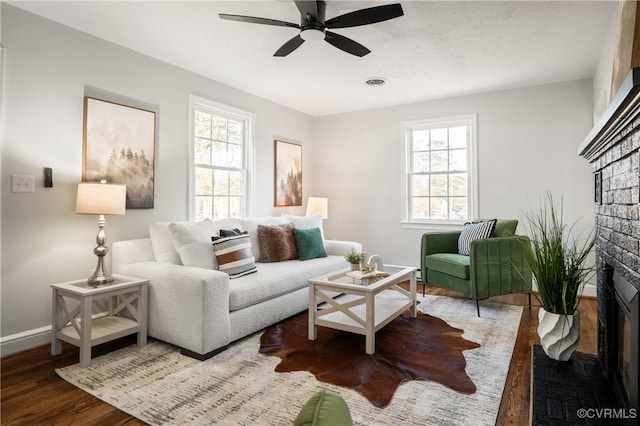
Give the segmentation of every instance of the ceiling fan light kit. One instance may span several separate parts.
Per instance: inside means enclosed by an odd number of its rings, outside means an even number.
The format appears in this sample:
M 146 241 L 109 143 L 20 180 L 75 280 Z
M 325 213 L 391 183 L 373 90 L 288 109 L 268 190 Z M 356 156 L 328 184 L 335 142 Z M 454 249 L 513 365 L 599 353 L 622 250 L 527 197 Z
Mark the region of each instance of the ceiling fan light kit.
M 221 19 L 266 25 L 290 27 L 299 29 L 300 33 L 288 41 L 275 52 L 274 56 L 281 57 L 286 56 L 295 50 L 306 41 L 317 41 L 324 40 L 335 47 L 346 52 L 359 57 L 367 55 L 370 50 L 351 39 L 328 30 L 333 29 L 353 27 L 372 24 L 396 18 L 404 15 L 401 5 L 397 4 L 384 5 L 353 11 L 325 21 L 326 3 L 321 0 L 316 1 L 294 0 L 301 16 L 300 25 L 293 23 L 267 18 L 240 15 L 218 14 Z
M 321 41 L 325 39 L 325 35 L 324 31 L 317 29 L 307 29 L 301 31 L 300 36 L 304 41 Z

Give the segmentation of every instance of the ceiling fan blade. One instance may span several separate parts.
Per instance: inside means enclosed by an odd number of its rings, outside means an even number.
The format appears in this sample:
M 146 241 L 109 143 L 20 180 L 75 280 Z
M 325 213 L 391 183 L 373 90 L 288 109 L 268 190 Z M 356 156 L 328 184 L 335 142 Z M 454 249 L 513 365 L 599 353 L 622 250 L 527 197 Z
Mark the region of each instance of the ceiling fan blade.
M 370 50 L 355 41 L 336 33 L 325 31 L 325 41 L 326 41 L 335 47 L 353 55 L 360 57 L 362 57 L 370 53 Z
M 222 19 L 250 23 L 278 26 L 290 27 L 299 29 L 300 27 L 298 24 L 277 20 L 267 18 L 247 16 L 238 15 L 222 14 L 222 13 L 218 15 Z
M 302 17 L 305 18 L 309 15 L 312 17 L 311 21 L 316 21 L 318 13 L 318 6 L 316 1 L 300 0 L 295 0 L 295 3 L 300 12 Z
M 404 15 L 403 10 L 400 4 L 390 4 L 363 9 L 341 15 L 328 20 L 325 22 L 326 28 L 332 29 L 352 27 L 376 23 L 399 17 Z
M 299 34 L 288 41 L 277 50 L 273 55 L 277 57 L 282 57 L 286 56 L 292 52 L 305 42 L 304 41 Z

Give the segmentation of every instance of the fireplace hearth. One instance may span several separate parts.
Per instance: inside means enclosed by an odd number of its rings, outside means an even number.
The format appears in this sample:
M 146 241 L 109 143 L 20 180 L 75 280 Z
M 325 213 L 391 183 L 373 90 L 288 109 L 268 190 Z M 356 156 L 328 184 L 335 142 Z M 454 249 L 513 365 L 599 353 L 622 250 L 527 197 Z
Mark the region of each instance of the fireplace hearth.
M 638 410 L 638 354 L 640 334 L 639 316 L 640 268 L 640 68 L 633 68 L 602 117 L 580 146 L 578 153 L 591 163 L 594 174 L 594 194 L 596 233 L 596 241 L 598 352 L 597 356 L 577 353 L 565 364 L 552 361 L 537 347 L 533 347 L 532 424 L 615 424 L 636 425 L 640 414 Z

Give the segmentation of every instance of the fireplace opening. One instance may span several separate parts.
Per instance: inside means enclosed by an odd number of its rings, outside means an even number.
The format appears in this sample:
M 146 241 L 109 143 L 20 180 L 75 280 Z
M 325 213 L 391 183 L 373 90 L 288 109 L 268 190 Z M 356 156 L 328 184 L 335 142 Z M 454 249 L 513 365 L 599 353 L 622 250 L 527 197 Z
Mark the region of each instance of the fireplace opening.
M 610 348 L 614 362 L 613 378 L 618 399 L 628 408 L 638 409 L 638 352 L 640 329 L 638 320 L 639 316 L 640 299 L 638 289 L 614 270 L 612 281 L 615 301 L 613 318 L 614 322 L 613 330 L 614 334 Z

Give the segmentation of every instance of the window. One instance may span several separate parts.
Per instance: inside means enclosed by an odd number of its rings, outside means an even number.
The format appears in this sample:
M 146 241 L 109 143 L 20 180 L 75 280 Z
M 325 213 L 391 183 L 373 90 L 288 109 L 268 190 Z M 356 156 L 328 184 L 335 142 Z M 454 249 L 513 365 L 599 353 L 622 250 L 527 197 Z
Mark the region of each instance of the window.
M 402 125 L 404 143 L 403 193 L 403 221 L 410 224 L 455 224 L 464 222 L 475 216 L 477 209 L 476 169 L 475 152 L 476 119 L 475 115 L 405 122 Z
M 190 191 L 189 215 L 192 220 L 215 219 L 244 217 L 248 215 L 253 174 L 252 170 L 253 128 L 254 116 L 250 113 L 229 107 L 195 96 L 190 96 Z

